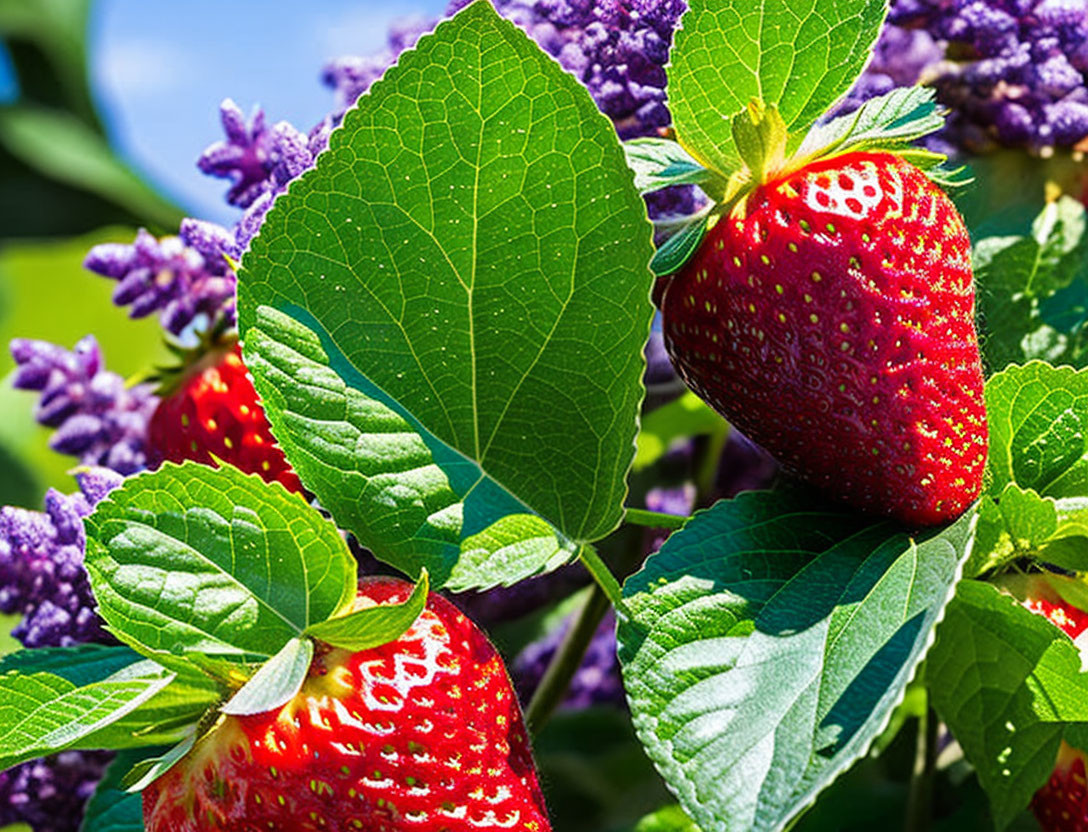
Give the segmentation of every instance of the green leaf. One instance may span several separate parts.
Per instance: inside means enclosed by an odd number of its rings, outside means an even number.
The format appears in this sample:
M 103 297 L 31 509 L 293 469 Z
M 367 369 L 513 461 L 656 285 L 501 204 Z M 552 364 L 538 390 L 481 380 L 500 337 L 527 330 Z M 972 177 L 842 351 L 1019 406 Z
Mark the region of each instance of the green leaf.
M 1043 359 L 1056 363 L 1084 364 L 1084 296 L 1088 289 L 1088 217 L 1082 204 L 1071 197 L 1064 197 L 1056 202 L 1048 204 L 1034 222 L 1030 234 L 987 237 L 976 242 L 973 255 L 978 297 L 981 343 L 988 366 L 999 371 L 1011 363 L 1024 363 L 1033 359 Z
M 725 427 L 723 418 L 693 393 L 689 391 L 676 400 L 654 410 L 643 418 L 638 439 L 634 470 L 639 471 L 646 469 L 660 459 L 677 439 L 712 433 Z
M 813 505 L 809 497 L 785 492 L 757 492 L 700 512 L 626 583 L 624 595 L 632 617 L 619 623 L 620 657 L 636 730 L 657 766 L 686 811 L 705 832 L 776 830 L 785 826 L 835 778 L 862 755 L 883 730 L 923 656 L 969 549 L 974 520 L 972 511 L 948 528 L 912 538 L 891 524 Z
M 635 173 L 635 186 L 643 195 L 666 188 L 681 185 L 697 185 L 713 192 L 725 190 L 725 184 L 721 177 L 703 167 L 688 154 L 679 143 L 668 139 L 652 137 L 643 137 L 624 142 L 624 148 L 628 165 Z
M 86 808 L 80 832 L 144 832 L 142 798 L 139 794 L 128 793 L 121 786 L 122 777 L 143 760 L 155 754 L 146 750 L 120 752 L 110 764 L 103 779 L 98 785 Z
M 424 569 L 410 597 L 401 604 L 382 604 L 363 608 L 312 626 L 307 631 L 307 635 L 338 647 L 356 652 L 380 646 L 396 640 L 408 630 L 423 611 L 427 602 L 429 587 L 428 573 Z
M 670 805 L 656 811 L 640 820 L 632 832 L 701 832 L 695 824 L 684 812 L 680 805 Z
M 964 571 L 966 576 L 975 577 L 989 571 L 1001 569 L 1021 558 L 1038 555 L 1042 546 L 1056 534 L 1058 526 L 1055 500 L 1042 497 L 1034 491 L 1022 489 L 1013 483 L 1008 483 L 1000 495 L 984 497 L 980 503 L 979 520 L 972 557 Z
M 710 228 L 711 217 L 707 212 L 694 217 L 680 230 L 667 239 L 657 250 L 650 264 L 651 270 L 656 277 L 665 277 L 675 273 L 695 254 Z
M 79 686 L 56 674 L 43 672 L 28 674 L 10 673 L 0 678 L 0 771 L 24 761 L 74 746 L 116 722 L 165 689 L 175 677 L 151 661 L 137 661 L 99 681 Z
M 153 782 L 172 768 L 192 749 L 196 741 L 195 725 L 193 730 L 175 746 L 171 748 L 160 756 L 145 758 L 134 765 L 124 776 L 120 782 L 120 786 L 129 793 L 139 793 Z
M 413 574 L 426 565 L 434 583 L 462 589 L 508 583 L 571 559 L 577 542 L 599 539 L 615 528 L 621 517 L 641 398 L 642 349 L 651 324 L 650 224 L 612 126 L 583 87 L 487 3 L 474 3 L 419 41 L 347 115 L 318 161 L 273 207 L 244 259 L 239 278 L 239 312 L 247 359 L 274 431 L 289 460 L 334 519 L 382 559 Z
M 1079 653 L 1068 637 L 1043 617 L 1032 613 L 990 584 L 964 580 L 950 604 L 925 667 L 934 706 L 964 750 L 989 796 L 997 828 L 1004 828 L 1028 804 L 1034 792 L 1044 784 L 1052 770 L 1066 722 L 1088 722 L 1088 676 L 1082 674 Z
M 992 495 L 1000 494 L 1008 483 L 1014 483 L 1022 489 L 1031 489 L 1043 496 L 1059 498 L 1088 496 L 1088 371 L 1076 371 L 1067 367 L 1056 368 L 1040 362 L 1033 362 L 1025 366 L 1012 366 L 987 381 L 985 393 L 990 435 L 990 444 L 987 471 L 988 492 Z
M 669 101 L 679 141 L 702 165 L 727 177 L 740 167 L 732 132 L 732 120 L 754 98 L 777 107 L 792 137 L 789 150 L 795 149 L 808 129 L 849 89 L 869 59 L 885 15 L 885 0 L 799 0 L 786 3 L 775 0 L 692 0 L 675 38 L 668 75 Z
M 869 100 L 853 113 L 813 126 L 798 151 L 800 158 L 813 158 L 833 153 L 857 152 L 894 149 L 899 151 L 912 142 L 941 128 L 944 124 L 944 119 L 937 110 L 935 91 L 927 87 L 900 87 L 887 94 Z
M 294 698 L 301 688 L 307 676 L 314 654 L 314 642 L 305 636 L 289 640 L 278 653 L 260 667 L 244 686 L 220 709 L 222 713 L 235 716 L 248 716 L 278 709 Z
M 181 654 L 222 678 L 233 681 L 251 665 L 269 659 L 312 624 L 332 616 L 352 602 L 356 591 L 356 563 L 337 529 L 296 495 L 229 467 L 217 469 L 186 462 L 185 466 L 165 465 L 157 471 L 131 478 L 107 497 L 86 520 L 87 536 L 86 563 L 100 612 L 114 633 L 137 651 L 161 661 Z
M 0 659 L 0 675 L 16 672 L 23 674 L 48 673 L 59 676 L 77 687 L 101 681 L 115 673 L 141 660 L 141 656 L 127 647 L 92 644 L 83 644 L 72 647 L 55 647 L 18 650 Z

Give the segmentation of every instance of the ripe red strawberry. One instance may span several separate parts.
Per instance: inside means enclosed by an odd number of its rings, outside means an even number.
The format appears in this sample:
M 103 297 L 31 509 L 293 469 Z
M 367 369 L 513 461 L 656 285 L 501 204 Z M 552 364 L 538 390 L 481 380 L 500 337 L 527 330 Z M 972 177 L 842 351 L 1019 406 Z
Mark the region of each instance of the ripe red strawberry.
M 239 349 L 236 345 L 228 350 L 214 349 L 185 371 L 181 382 L 177 389 L 165 395 L 152 417 L 149 430 L 153 464 L 169 461 L 179 463 L 189 460 L 213 465 L 212 455 L 237 467 L 245 472 L 258 474 L 268 482 L 278 481 L 291 491 L 302 491 L 302 485 L 273 438 L 255 390 L 242 361 Z
M 981 490 L 988 439 L 983 397 L 983 376 L 975 328 L 970 243 L 965 226 L 949 198 L 918 169 L 891 152 L 858 152 L 827 158 L 767 180 L 710 230 L 697 253 L 666 285 L 662 305 L 666 345 L 682 377 L 699 395 L 801 478 L 858 507 L 916 526 L 945 523 L 964 511 Z
M 1088 780 L 1085 769 L 1088 758 L 1083 751 L 1074 748 L 1063 741 L 1059 753 L 1055 768 L 1047 784 L 1034 795 L 1032 808 L 1043 832 L 1088 832 Z M 1033 612 L 1047 618 L 1074 640 L 1088 628 L 1088 614 L 1066 602 L 1052 586 L 1052 581 L 1075 580 L 1050 576 L 1046 578 L 1036 575 L 1025 578 L 1013 578 L 1006 581 L 1007 586 L 1019 597 L 1023 598 L 1022 604 Z
M 144 819 L 147 832 L 200 832 L 229 829 L 235 832 L 465 832 L 483 830 L 550 831 L 520 710 L 502 660 L 482 632 L 447 600 L 431 594 L 425 611 L 402 637 L 384 646 L 355 653 L 327 647 L 318 651 L 300 694 L 280 710 L 248 717 L 223 717 L 186 757 L 144 791 Z M 412 585 L 392 578 L 373 578 L 362 581 L 357 604 L 400 603 L 410 596 Z

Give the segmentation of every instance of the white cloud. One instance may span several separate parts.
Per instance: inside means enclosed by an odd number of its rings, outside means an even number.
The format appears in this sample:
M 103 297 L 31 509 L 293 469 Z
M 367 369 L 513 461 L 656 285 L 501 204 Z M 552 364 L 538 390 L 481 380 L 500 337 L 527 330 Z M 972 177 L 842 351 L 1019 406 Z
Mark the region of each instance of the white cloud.
M 113 44 L 101 54 L 98 63 L 99 78 L 113 91 L 125 97 L 158 95 L 180 89 L 195 69 L 195 62 L 182 50 L 172 44 L 153 40 L 129 40 Z

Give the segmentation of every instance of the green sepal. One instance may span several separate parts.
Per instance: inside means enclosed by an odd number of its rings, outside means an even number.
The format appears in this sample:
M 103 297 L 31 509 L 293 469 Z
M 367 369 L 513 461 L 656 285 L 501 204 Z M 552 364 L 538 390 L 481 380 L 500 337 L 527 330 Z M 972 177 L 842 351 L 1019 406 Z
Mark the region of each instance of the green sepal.
M 306 634 L 336 647 L 356 651 L 370 649 L 396 640 L 413 624 L 425 608 L 429 591 L 428 571 L 424 568 L 410 597 L 401 604 L 382 604 L 353 611 L 307 628 Z
M 193 747 L 196 741 L 195 725 L 193 730 L 177 744 L 160 756 L 147 758 L 134 765 L 121 779 L 120 785 L 123 790 L 132 794 L 141 792 L 148 786 L 176 765 Z
M 733 137 L 739 154 L 747 169 L 750 181 L 754 184 L 762 184 L 784 165 L 788 135 L 785 121 L 774 104 L 767 105 L 759 99 L 752 99 L 745 110 L 734 117 L 732 124 Z
M 711 218 L 709 213 L 694 216 L 689 223 L 663 243 L 657 250 L 650 264 L 651 270 L 656 277 L 662 277 L 674 274 L 695 254 L 709 230 Z
M 649 194 L 666 188 L 685 185 L 698 186 L 713 199 L 725 190 L 725 180 L 717 173 L 704 167 L 697 161 L 678 143 L 670 139 L 653 137 L 640 137 L 623 143 L 628 165 L 635 174 L 635 185 L 641 194 Z
M 221 713 L 233 716 L 248 716 L 275 710 L 284 706 L 296 696 L 306 679 L 314 654 L 314 645 L 311 639 L 303 636 L 289 640 L 278 653 L 261 666 L 256 672 L 221 709 Z

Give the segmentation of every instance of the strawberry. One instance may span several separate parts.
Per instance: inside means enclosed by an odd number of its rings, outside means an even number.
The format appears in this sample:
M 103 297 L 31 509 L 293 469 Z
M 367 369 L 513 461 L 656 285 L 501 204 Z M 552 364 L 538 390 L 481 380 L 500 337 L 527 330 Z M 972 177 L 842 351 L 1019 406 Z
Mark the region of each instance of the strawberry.
M 945 523 L 963 512 L 981 491 L 988 442 L 981 361 L 975 328 L 970 240 L 952 201 L 919 169 L 892 152 L 845 152 L 792 168 L 787 162 L 761 179 L 711 228 L 693 257 L 667 282 L 661 304 L 667 348 L 682 378 L 705 400 L 802 479 L 863 510 L 893 517 L 913 527 Z
M 222 716 L 179 763 L 144 790 L 144 819 L 147 832 L 199 832 L 230 829 L 239 832 L 401 832 L 464 832 L 487 829 L 545 832 L 551 829 L 538 785 L 520 709 L 502 660 L 482 632 L 447 600 L 431 594 L 426 608 L 410 629 L 396 641 L 356 653 L 320 645 L 299 695 L 278 711 L 244 717 Z M 368 578 L 361 582 L 357 605 L 404 602 L 413 586 L 395 578 Z
M 213 348 L 181 372 L 180 381 L 164 395 L 150 422 L 149 439 L 153 466 L 165 461 L 180 463 L 189 460 L 212 465 L 212 455 L 248 473 L 258 474 L 268 482 L 278 481 L 290 490 L 300 492 L 303 487 L 273 438 L 252 382 L 242 361 L 237 343 L 227 349 Z
M 1088 779 L 1086 775 L 1087 758 L 1084 752 L 1062 741 L 1055 768 L 1047 784 L 1036 793 L 1032 802 L 1032 808 L 1043 832 L 1088 832 Z M 1088 614 L 1064 600 L 1054 587 L 1055 583 L 1075 580 L 1063 577 L 1034 575 L 1025 578 L 1019 577 L 1010 578 L 1005 583 L 1017 596 L 1023 598 L 1022 604 L 1034 613 L 1044 616 L 1073 639 L 1077 639 L 1088 627 Z

